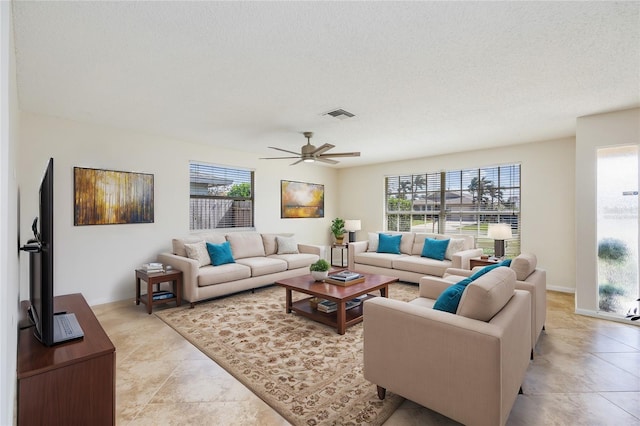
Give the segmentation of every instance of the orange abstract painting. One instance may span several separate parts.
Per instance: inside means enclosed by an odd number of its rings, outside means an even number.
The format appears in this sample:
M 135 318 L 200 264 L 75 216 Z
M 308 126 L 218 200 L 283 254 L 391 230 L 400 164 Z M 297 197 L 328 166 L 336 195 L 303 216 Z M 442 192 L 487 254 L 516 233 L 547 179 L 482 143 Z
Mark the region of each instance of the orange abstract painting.
M 281 180 L 281 218 L 320 218 L 324 217 L 324 185 L 300 182 Z

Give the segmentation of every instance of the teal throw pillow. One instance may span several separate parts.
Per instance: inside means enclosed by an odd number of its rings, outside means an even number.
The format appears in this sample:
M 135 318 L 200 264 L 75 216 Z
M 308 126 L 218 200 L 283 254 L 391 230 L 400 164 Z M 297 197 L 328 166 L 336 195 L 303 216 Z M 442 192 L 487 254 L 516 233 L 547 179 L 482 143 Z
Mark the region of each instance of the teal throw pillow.
M 510 267 L 510 265 L 512 261 L 512 259 L 506 259 L 501 262 L 500 261 L 500 266 L 503 266 Z
M 424 242 L 423 248 L 421 256 L 438 260 L 444 260 L 446 251 L 449 243 L 449 239 L 443 240 L 439 240 L 428 238 L 426 238 Z
M 472 283 L 472 279 L 469 277 L 449 287 L 443 291 L 437 299 L 433 307 L 433 309 L 447 312 L 455 314 L 461 299 L 463 293 L 468 284 Z
M 232 253 L 229 241 L 219 244 L 214 244 L 207 242 L 207 250 L 211 259 L 211 263 L 215 266 L 231 263 L 235 263 Z
M 377 252 L 380 253 L 385 253 L 400 254 L 400 244 L 402 235 L 391 235 L 379 233 L 379 242 Z

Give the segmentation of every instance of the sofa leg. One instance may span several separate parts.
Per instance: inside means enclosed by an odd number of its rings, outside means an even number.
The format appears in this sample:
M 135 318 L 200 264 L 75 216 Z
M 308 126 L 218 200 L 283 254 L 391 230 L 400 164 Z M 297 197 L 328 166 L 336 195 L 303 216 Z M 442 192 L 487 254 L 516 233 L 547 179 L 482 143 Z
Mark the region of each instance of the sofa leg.
M 190 302 L 190 309 L 194 309 L 195 307 L 195 306 L 194 302 Z
M 531 349 L 530 360 L 533 360 L 534 358 L 534 351 L 535 350 Z
M 523 394 L 524 394 L 522 387 L 520 387 L 519 390 L 518 394 L 522 395 Z
M 377 394 L 380 400 L 384 400 L 386 395 L 386 389 L 380 386 L 377 386 Z
M 542 331 L 546 331 L 545 325 L 543 325 L 542 330 Z

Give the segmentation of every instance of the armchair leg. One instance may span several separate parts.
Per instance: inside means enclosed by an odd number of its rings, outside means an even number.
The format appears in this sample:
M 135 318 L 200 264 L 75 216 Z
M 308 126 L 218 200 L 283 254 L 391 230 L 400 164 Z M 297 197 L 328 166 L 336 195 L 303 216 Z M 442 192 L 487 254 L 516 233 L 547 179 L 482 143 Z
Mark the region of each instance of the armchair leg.
M 533 360 L 534 358 L 534 351 L 535 350 L 531 349 L 530 360 Z
M 519 390 L 518 394 L 522 395 L 523 394 L 524 394 L 522 387 L 520 387 Z
M 384 400 L 386 395 L 386 389 L 380 386 L 377 386 L 377 393 L 380 400 Z

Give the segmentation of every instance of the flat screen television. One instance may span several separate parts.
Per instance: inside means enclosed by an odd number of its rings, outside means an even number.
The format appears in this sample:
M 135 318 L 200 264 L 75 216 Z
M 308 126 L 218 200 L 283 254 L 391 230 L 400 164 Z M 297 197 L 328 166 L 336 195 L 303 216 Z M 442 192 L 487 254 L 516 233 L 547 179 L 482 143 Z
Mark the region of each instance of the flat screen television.
M 54 203 L 53 158 L 50 158 L 40 185 L 39 196 L 39 215 L 34 221 L 32 227 L 34 238 L 28 241 L 23 250 L 30 252 L 30 299 L 29 316 L 35 327 L 34 333 L 39 340 L 47 346 L 52 346 L 54 342 L 54 239 Z M 40 230 L 38 231 L 38 220 Z

